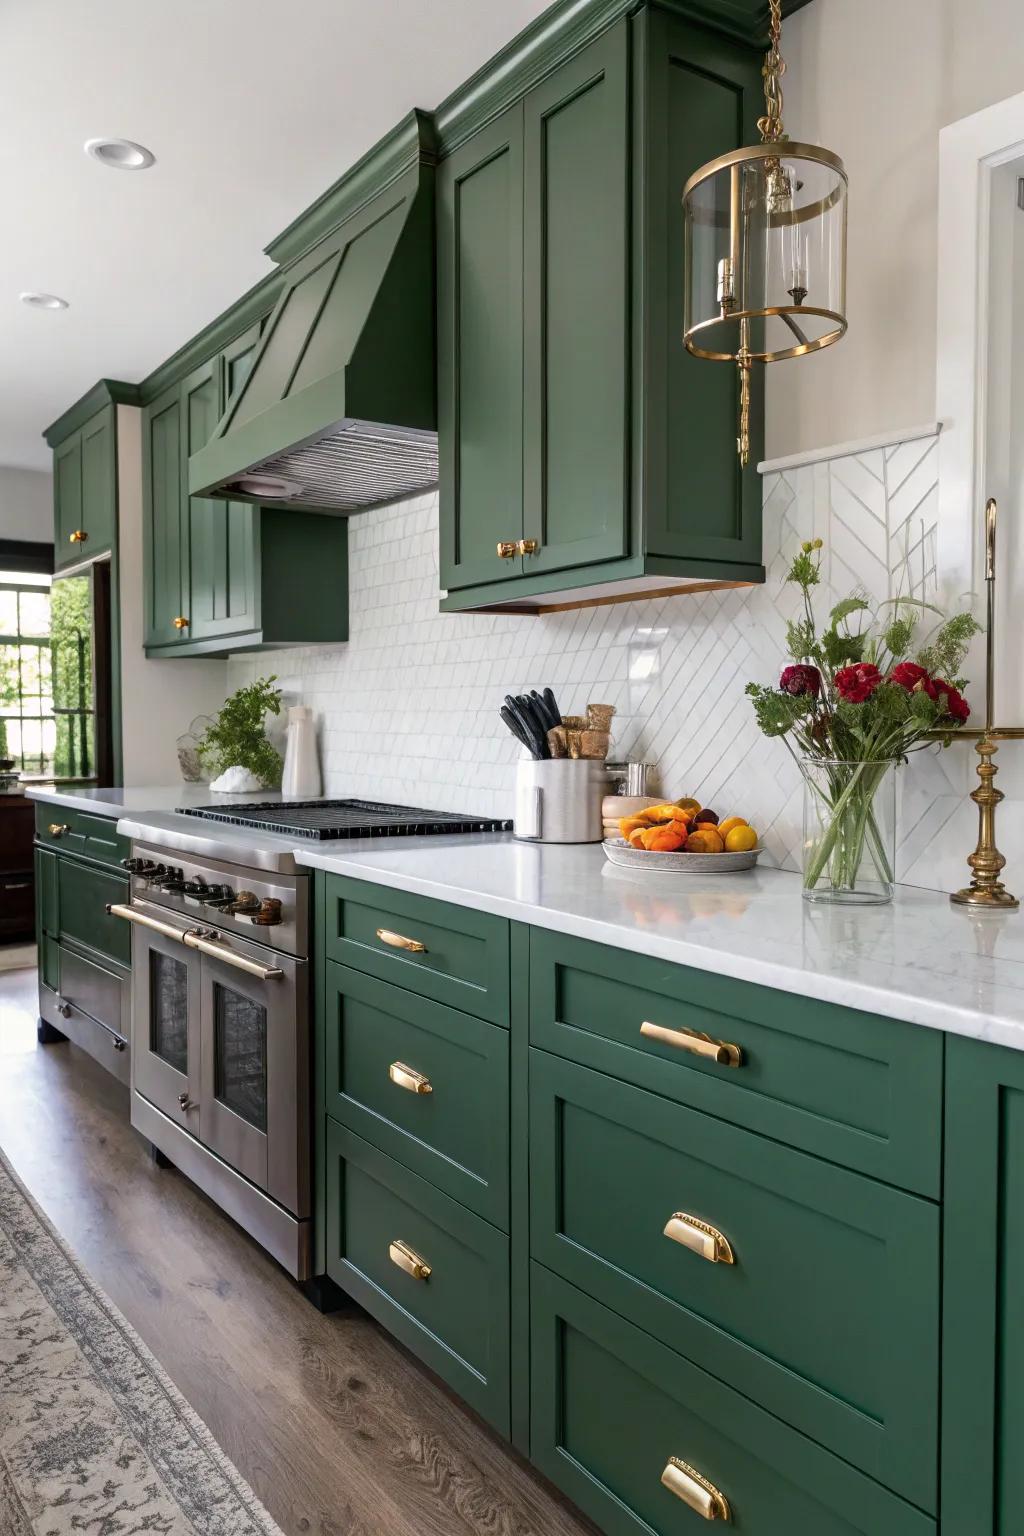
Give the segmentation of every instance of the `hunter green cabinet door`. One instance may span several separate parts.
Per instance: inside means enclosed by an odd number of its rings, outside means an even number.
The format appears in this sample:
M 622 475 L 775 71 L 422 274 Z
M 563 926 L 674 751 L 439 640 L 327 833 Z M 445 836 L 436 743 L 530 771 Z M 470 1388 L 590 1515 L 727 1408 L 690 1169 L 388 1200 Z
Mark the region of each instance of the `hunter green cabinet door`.
M 1016 1536 L 1024 1527 L 1024 1316 L 1020 1303 L 1024 1292 L 1024 1052 L 950 1035 L 947 1040 L 943 1330 L 942 1532 L 947 1536 Z
M 525 98 L 524 356 L 524 535 L 538 547 L 523 560 L 528 576 L 619 557 L 628 553 L 629 330 L 629 26 L 625 19 Z
M 176 383 L 143 409 L 143 454 L 145 629 L 147 646 L 166 646 L 188 639 L 188 627 L 175 622 L 188 616 L 188 529 L 182 512 L 181 403 L 179 387 Z
M 636 323 L 643 333 L 648 411 L 646 438 L 645 541 L 650 555 L 716 561 L 719 565 L 761 561 L 761 483 L 755 466 L 763 454 L 763 369 L 753 373 L 750 465 L 742 470 L 737 453 L 738 385 L 735 365 L 694 358 L 683 347 L 683 221 L 679 197 L 691 172 L 718 155 L 757 140 L 756 117 L 763 104 L 760 53 L 651 6 L 635 22 L 647 48 L 645 117 L 649 127 L 642 207 L 637 211 L 643 280 L 635 285 Z
M 523 535 L 522 491 L 523 347 L 523 107 L 517 103 L 440 164 L 437 175 L 438 324 L 441 582 L 448 590 L 522 575 L 523 561 L 517 553 L 501 558 L 498 543 L 514 547 Z
M 79 543 L 73 536 L 82 529 L 82 450 L 81 433 L 76 433 L 55 450 L 53 472 L 55 565 L 59 567 L 80 558 L 82 552 Z
M 81 504 L 82 530 L 88 535 L 82 549 L 85 554 L 92 555 L 111 550 L 115 541 L 116 499 L 116 472 L 114 407 L 105 409 L 83 427 L 81 434 L 81 464 L 82 486 Z
M 252 505 L 192 497 L 188 504 L 191 594 L 188 636 L 194 642 L 258 628 L 257 597 L 258 509 Z M 251 367 L 259 340 L 258 327 L 242 335 L 221 355 L 200 366 L 182 384 L 183 457 L 182 484 L 187 485 L 189 457 L 208 442 L 223 411 L 224 401 L 240 386 Z

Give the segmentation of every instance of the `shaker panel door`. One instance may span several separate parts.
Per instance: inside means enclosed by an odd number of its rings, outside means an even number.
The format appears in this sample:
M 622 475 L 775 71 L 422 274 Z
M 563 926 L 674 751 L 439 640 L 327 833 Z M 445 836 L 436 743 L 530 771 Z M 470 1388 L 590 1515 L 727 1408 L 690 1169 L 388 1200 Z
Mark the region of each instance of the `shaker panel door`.
M 524 573 L 530 575 L 620 557 L 628 553 L 629 329 L 629 25 L 625 19 L 525 98 L 524 420 L 524 534 L 539 546 L 524 558 Z
M 181 408 L 178 384 L 173 386 L 148 404 L 143 412 L 143 455 L 145 618 L 147 646 L 167 646 L 188 639 L 188 630 L 175 627 L 175 619 L 187 616 L 188 594 L 188 539 L 183 514 L 181 467 Z
M 438 300 L 441 583 L 449 590 L 521 575 L 523 559 L 498 555 L 498 543 L 515 544 L 522 535 L 523 289 L 523 108 L 517 103 L 443 162 L 438 171 Z
M 259 509 L 248 503 L 192 498 L 190 517 L 193 576 L 193 591 L 190 636 L 196 640 L 242 633 L 259 627 L 258 562 Z M 254 326 L 233 342 L 210 366 L 212 374 L 200 369 L 190 401 L 187 452 L 189 456 L 207 443 L 226 403 L 241 386 L 252 367 L 259 344 L 259 326 Z

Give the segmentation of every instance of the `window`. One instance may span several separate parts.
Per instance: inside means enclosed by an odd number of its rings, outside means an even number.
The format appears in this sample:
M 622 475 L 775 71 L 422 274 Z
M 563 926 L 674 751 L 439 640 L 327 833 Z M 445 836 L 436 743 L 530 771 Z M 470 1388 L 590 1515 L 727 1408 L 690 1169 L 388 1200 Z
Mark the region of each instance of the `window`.
M 26 774 L 45 774 L 53 771 L 57 735 L 53 704 L 51 652 L 51 605 L 49 576 L 25 572 L 0 571 L 0 759 L 12 759 L 16 769 Z

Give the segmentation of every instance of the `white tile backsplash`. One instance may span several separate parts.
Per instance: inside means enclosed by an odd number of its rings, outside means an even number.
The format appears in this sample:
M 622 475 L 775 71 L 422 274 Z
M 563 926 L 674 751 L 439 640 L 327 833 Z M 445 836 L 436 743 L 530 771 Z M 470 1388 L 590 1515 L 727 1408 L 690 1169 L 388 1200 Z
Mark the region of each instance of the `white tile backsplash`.
M 325 791 L 488 815 L 511 815 L 515 761 L 521 750 L 497 717 L 504 694 L 551 685 L 564 712 L 580 712 L 588 700 L 615 704 L 614 757 L 640 756 L 659 765 L 661 789 L 672 798 L 691 793 L 721 813 L 744 813 L 763 835 L 770 862 L 798 867 L 802 787 L 785 747 L 758 734 L 744 687 L 749 680 L 771 681 L 784 661 L 784 623 L 795 611 L 799 595 L 783 579 L 798 540 L 819 535 L 826 544 L 820 612 L 858 585 L 876 599 L 907 592 L 927 599 L 936 589 L 937 440 L 935 436 L 770 472 L 764 477 L 764 586 L 585 609 L 546 616 L 439 614 L 436 495 L 350 519 L 350 641 L 344 645 L 265 653 L 230 661 L 230 686 L 273 672 L 287 693 L 311 705 L 319 718 Z M 899 877 L 943 890 L 962 883 L 977 817 L 965 796 L 972 784 L 974 755 L 965 744 L 921 754 L 902 772 Z

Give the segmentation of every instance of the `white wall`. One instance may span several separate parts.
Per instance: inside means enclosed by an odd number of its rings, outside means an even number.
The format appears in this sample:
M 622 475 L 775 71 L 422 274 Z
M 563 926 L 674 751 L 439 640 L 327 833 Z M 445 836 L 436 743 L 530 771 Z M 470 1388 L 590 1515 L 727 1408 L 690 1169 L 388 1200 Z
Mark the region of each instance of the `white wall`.
M 196 715 L 218 711 L 227 693 L 227 663 L 222 660 L 148 660 L 143 653 L 142 475 L 141 456 L 141 412 L 132 406 L 117 406 L 122 700 L 123 778 L 126 785 L 170 785 L 180 781 L 175 742 Z
M 1024 28 L 1018 0 L 815 0 L 784 24 L 785 126 L 793 138 L 825 145 L 844 157 L 850 180 L 848 335 L 821 355 L 771 366 L 767 386 L 767 454 L 773 457 L 933 420 L 935 391 L 938 131 L 946 124 L 1020 91 L 1024 85 Z
M 12 467 L 0 467 L 0 539 L 12 539 L 26 541 L 51 542 L 53 534 L 52 477 L 44 472 Z

